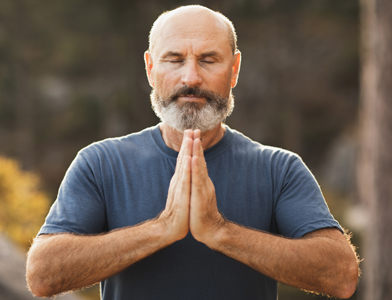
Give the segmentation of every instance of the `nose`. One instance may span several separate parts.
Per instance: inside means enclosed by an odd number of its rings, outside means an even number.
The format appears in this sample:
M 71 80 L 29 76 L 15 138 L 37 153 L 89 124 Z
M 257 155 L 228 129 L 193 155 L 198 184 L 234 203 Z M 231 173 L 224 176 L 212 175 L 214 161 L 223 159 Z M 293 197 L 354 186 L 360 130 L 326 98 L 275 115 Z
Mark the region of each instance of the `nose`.
M 184 67 L 184 73 L 182 76 L 182 83 L 189 86 L 189 87 L 196 86 L 200 86 L 202 82 L 202 80 L 198 71 L 198 65 L 196 61 L 192 60 L 188 60 L 185 66 Z

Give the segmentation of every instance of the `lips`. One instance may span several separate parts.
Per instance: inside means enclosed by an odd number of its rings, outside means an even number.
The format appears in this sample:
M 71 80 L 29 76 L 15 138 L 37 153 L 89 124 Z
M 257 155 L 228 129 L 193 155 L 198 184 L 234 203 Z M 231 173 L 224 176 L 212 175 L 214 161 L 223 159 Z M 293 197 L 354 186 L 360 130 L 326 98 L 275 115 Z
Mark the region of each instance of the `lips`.
M 193 95 L 192 94 L 188 95 L 190 94 L 186 95 L 181 95 L 176 99 L 180 98 L 185 99 L 189 101 L 203 99 L 207 98 L 206 97 Z

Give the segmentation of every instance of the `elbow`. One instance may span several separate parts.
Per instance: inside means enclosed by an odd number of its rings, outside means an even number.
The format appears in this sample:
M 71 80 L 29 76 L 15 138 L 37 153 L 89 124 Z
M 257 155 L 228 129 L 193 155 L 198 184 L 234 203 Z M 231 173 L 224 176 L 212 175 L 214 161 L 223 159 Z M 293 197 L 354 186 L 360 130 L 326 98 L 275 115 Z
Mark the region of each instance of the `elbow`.
M 354 293 L 356 289 L 356 283 L 355 283 L 346 284 L 346 285 L 340 289 L 336 296 L 337 298 L 344 299 L 349 299 Z
M 47 275 L 46 277 L 47 271 L 43 265 L 33 259 L 31 254 L 27 259 L 26 270 L 26 276 L 27 286 L 30 291 L 34 296 L 41 297 L 52 297 L 55 293 L 52 288 L 52 286 L 49 281 L 48 283 L 48 279 Z
M 359 275 L 359 270 L 357 262 L 356 264 L 352 263 L 351 265 L 347 267 L 345 272 L 342 275 L 342 277 L 338 286 L 337 292 L 335 296 L 342 299 L 347 299 L 351 297 L 354 293 L 356 289 L 358 281 Z
M 40 276 L 39 275 L 39 270 L 37 273 L 37 268 L 30 263 L 27 264 L 26 273 L 26 277 L 27 285 L 30 291 L 34 296 L 41 297 L 48 297 L 53 296 L 53 293 L 49 287 L 49 285 L 45 284 L 45 279 Z
M 53 296 L 43 285 L 35 284 L 29 284 L 28 286 L 30 291 L 33 295 L 37 297 L 41 297 L 46 298 L 44 297 L 49 297 Z
M 54 251 L 47 247 L 48 244 L 44 241 L 49 237 L 41 237 L 36 239 L 27 254 L 26 269 L 26 278 L 27 286 L 29 290 L 34 296 L 41 297 L 51 297 L 62 292 L 58 290 L 58 278 L 53 271 L 53 263 L 52 254 Z
M 337 298 L 344 299 L 349 299 L 354 293 L 356 289 L 356 285 L 350 284 L 351 285 L 346 285 L 346 286 L 342 288 L 336 296 Z
M 41 297 L 47 297 L 51 296 L 48 294 L 50 294 L 48 290 L 44 284 L 42 284 L 42 281 L 38 279 L 37 278 L 32 272 L 27 269 L 26 276 L 27 285 L 30 291 L 34 296 Z

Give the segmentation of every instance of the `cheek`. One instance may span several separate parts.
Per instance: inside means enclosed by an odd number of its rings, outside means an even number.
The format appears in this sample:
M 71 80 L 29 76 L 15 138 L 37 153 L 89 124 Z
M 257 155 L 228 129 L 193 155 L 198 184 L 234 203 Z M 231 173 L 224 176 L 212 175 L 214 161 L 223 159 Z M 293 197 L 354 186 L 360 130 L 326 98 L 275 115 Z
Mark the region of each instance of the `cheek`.
M 154 82 L 154 87 L 157 92 L 162 94 L 168 94 L 173 89 L 176 84 L 175 75 L 171 73 L 169 76 L 169 72 L 157 72 L 153 74 Z
M 218 72 L 213 75 L 211 83 L 213 82 L 213 85 L 215 89 L 218 89 L 221 95 L 226 97 L 230 94 L 231 86 L 231 73 L 226 71 L 223 71 L 218 73 Z
M 155 74 L 154 79 L 154 89 L 155 89 L 157 93 L 161 94 L 165 91 L 166 81 L 165 77 L 161 74 Z

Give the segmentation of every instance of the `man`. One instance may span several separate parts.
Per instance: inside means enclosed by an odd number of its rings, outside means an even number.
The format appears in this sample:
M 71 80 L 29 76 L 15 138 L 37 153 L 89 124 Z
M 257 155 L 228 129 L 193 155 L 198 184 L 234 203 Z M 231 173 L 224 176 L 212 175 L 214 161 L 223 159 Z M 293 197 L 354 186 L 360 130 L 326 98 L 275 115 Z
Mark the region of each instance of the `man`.
M 27 279 L 32 292 L 38 296 L 49 296 L 101 282 L 102 299 L 277 299 L 277 281 L 308 290 L 343 298 L 351 297 L 355 289 L 358 276 L 357 258 L 338 223 L 331 216 L 315 180 L 299 158 L 290 152 L 258 144 L 222 124 L 233 108 L 232 88 L 236 85 L 240 67 L 241 55 L 237 49 L 235 32 L 229 20 L 220 14 L 200 6 L 185 6 L 159 16 L 151 31 L 149 51 L 145 53 L 147 76 L 153 89 L 151 99 L 155 111 L 162 120 L 161 124 L 138 133 L 93 144 L 81 151 L 67 172 L 60 189 L 58 197 L 29 253 L 27 268 Z

